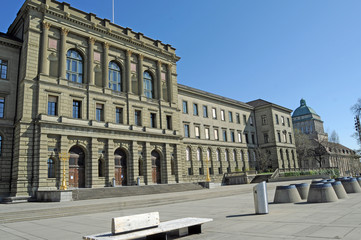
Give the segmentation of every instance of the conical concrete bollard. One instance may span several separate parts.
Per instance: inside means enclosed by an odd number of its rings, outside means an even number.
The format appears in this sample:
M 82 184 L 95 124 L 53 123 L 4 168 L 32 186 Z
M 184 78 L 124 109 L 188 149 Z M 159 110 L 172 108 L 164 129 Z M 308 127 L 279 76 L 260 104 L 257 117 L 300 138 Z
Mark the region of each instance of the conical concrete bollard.
M 361 193 L 361 188 L 356 178 L 349 178 L 341 181 L 344 187 L 346 192 L 349 193 Z
M 336 182 L 332 182 L 331 184 L 338 198 L 339 199 L 343 199 L 348 198 L 347 194 L 341 182 L 339 181 L 334 181 Z
M 302 200 L 303 200 L 307 199 L 310 186 L 310 185 L 306 183 L 303 183 L 299 184 L 295 184 L 296 188 L 297 189 Z
M 291 185 L 287 186 L 278 186 L 277 185 L 274 199 L 274 203 L 291 203 L 300 202 L 301 200 L 301 198 L 298 191 L 297 190 L 295 185 Z
M 308 203 L 318 203 L 333 202 L 338 201 L 338 198 L 331 184 L 329 183 L 320 183 L 316 184 L 311 184 L 307 200 Z
M 361 186 L 361 177 L 358 177 L 356 178 L 360 186 Z

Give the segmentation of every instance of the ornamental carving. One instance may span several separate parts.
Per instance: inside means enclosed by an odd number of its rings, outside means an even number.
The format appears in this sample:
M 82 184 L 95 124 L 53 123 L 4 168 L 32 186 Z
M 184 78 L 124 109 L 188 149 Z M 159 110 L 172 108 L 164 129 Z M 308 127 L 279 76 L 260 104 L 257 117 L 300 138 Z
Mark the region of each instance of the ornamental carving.
M 47 29 L 48 31 L 50 29 L 51 25 L 51 24 L 45 21 L 43 21 L 43 28 Z
M 61 30 L 61 34 L 65 36 L 67 36 L 69 32 L 69 30 L 65 28 L 62 27 Z
M 127 57 L 130 57 L 132 55 L 132 51 L 131 50 L 127 50 L 126 53 Z
M 110 46 L 108 42 L 104 42 L 104 48 L 109 49 Z
M 89 44 L 95 44 L 96 41 L 95 38 L 91 37 L 89 37 Z

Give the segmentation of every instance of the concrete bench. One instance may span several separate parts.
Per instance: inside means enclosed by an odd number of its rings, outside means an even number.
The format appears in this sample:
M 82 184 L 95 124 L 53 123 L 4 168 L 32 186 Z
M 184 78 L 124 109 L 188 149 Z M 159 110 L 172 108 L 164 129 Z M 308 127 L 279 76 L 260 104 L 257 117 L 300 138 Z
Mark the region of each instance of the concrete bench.
M 178 219 L 164 222 L 160 222 L 159 211 L 150 213 L 114 218 L 113 217 L 111 226 L 112 230 L 110 233 L 97 234 L 83 237 L 84 240 L 122 240 L 144 238 L 152 240 L 167 240 L 168 235 L 174 235 L 181 237 L 190 234 L 196 234 L 201 233 L 201 225 L 207 222 L 213 221 L 213 219 L 207 218 L 193 218 L 191 217 Z

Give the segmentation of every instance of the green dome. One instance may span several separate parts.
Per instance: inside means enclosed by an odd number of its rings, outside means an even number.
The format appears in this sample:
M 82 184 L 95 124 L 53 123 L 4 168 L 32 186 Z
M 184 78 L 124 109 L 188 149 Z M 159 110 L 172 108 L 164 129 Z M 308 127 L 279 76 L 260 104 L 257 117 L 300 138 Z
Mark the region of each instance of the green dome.
M 310 107 L 306 105 L 306 101 L 303 99 L 301 99 L 300 102 L 300 107 L 299 107 L 293 112 L 292 117 L 296 117 L 306 115 L 313 114 L 318 116 L 318 114 Z

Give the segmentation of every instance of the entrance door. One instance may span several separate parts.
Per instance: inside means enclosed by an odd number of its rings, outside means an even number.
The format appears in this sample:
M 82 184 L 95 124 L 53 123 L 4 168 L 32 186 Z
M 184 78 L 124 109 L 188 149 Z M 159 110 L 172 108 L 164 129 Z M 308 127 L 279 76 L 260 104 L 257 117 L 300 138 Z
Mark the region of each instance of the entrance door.
M 160 156 L 158 152 L 156 151 L 152 151 L 151 155 L 152 165 L 152 179 L 153 183 L 157 183 L 160 184 L 161 182 L 161 177 L 160 160 Z
M 85 186 L 85 167 L 84 162 L 85 156 L 83 151 L 80 147 L 76 146 L 75 146 L 70 149 L 69 154 L 70 152 L 69 163 L 69 187 L 76 188 L 84 188 Z
M 114 154 L 115 158 L 115 179 L 116 185 L 123 185 L 123 186 L 127 185 L 127 162 L 126 155 L 124 151 L 120 149 L 117 149 Z

